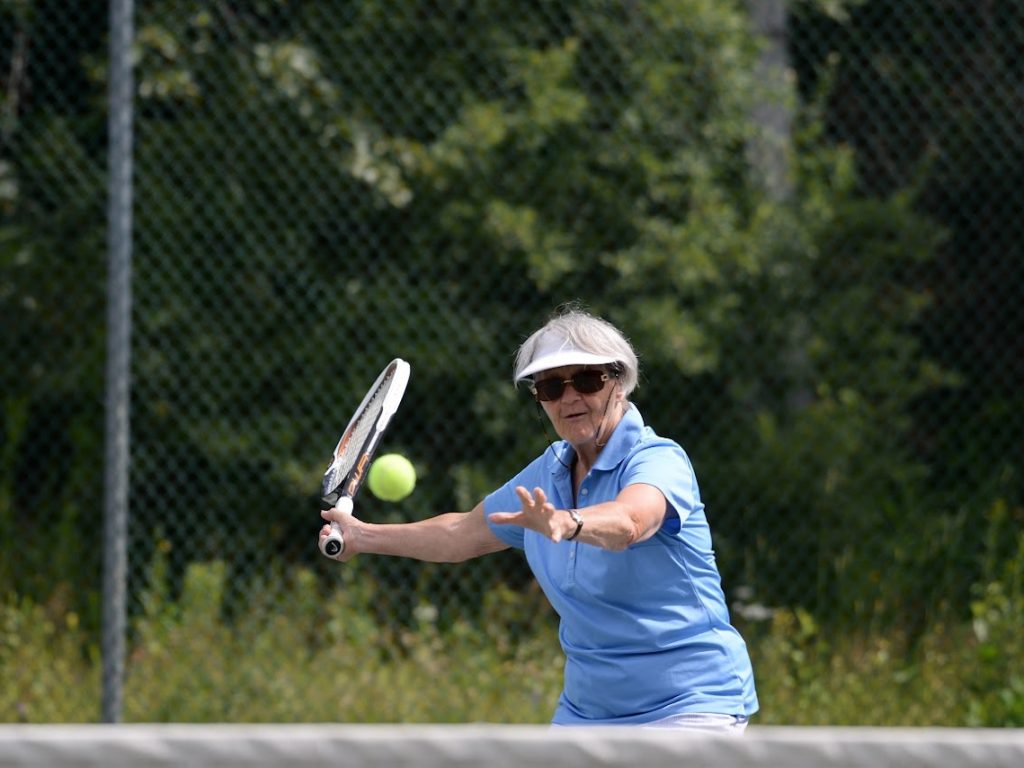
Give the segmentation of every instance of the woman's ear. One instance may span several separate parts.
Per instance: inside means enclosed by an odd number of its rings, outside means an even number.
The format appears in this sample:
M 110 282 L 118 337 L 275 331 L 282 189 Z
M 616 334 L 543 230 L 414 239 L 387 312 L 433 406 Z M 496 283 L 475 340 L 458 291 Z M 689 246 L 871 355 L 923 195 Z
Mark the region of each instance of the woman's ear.
M 612 381 L 615 391 L 614 396 L 617 404 L 621 404 L 625 403 L 627 399 L 620 379 L 616 377 Z

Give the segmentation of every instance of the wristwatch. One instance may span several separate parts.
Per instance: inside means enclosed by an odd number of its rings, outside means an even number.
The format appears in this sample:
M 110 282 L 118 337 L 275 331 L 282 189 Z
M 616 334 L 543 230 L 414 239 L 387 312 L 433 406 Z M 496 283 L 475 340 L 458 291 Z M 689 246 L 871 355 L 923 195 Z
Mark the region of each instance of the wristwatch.
M 584 519 L 578 510 L 574 508 L 570 508 L 566 510 L 576 524 L 576 528 L 574 532 L 564 540 L 571 541 L 577 538 L 583 527 L 584 523 Z

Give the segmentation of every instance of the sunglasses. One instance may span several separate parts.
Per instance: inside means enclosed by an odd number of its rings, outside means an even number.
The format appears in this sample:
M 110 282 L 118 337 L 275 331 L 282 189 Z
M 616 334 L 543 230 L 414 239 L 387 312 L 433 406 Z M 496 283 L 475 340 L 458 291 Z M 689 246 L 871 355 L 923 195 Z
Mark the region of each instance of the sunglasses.
M 533 382 L 530 386 L 530 391 L 538 401 L 556 401 L 562 397 L 565 391 L 566 385 L 571 384 L 576 391 L 581 394 L 592 394 L 600 391 L 611 377 L 607 372 L 599 370 L 582 370 L 575 373 L 568 379 L 548 378 Z

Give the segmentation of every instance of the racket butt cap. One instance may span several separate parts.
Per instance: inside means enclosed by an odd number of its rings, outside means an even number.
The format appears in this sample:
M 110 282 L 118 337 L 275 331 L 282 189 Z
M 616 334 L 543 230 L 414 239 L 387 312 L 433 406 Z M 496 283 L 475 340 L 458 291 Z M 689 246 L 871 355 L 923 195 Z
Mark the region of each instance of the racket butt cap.
M 333 534 L 323 541 L 322 548 L 323 554 L 329 557 L 335 557 L 343 551 L 344 543 L 340 535 Z

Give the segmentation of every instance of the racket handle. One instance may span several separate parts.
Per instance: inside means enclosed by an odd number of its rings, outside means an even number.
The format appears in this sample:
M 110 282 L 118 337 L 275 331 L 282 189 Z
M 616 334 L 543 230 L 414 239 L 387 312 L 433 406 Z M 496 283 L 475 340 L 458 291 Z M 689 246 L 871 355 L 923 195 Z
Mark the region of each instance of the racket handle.
M 344 551 L 344 541 L 339 523 L 331 521 L 331 533 L 320 542 L 320 549 L 323 554 L 328 557 L 335 557 Z M 351 514 L 353 509 L 353 503 L 351 498 L 347 496 L 341 496 L 334 508 L 347 514 Z
M 321 540 L 320 547 L 322 554 L 328 557 L 334 557 L 342 553 L 344 549 L 344 540 L 338 523 L 332 521 L 331 526 L 331 531 L 328 536 Z

